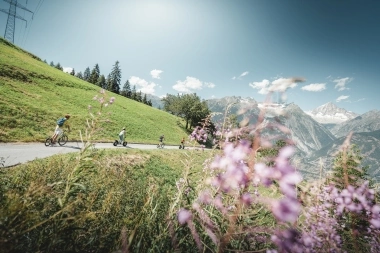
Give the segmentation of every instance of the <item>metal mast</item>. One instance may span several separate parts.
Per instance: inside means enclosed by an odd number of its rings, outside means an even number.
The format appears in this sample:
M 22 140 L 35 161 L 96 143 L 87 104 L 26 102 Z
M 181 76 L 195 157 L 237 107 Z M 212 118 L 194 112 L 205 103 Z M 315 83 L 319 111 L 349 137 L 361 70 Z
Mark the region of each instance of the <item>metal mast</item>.
M 9 10 L 0 9 L 0 11 L 4 12 L 4 13 L 8 14 L 8 17 L 5 31 L 4 36 L 5 39 L 13 43 L 14 43 L 15 20 L 17 18 L 22 20 L 26 22 L 26 27 L 27 25 L 27 20 L 20 16 L 16 14 L 16 7 L 27 11 L 33 14 L 32 16 L 32 20 L 33 18 L 34 13 L 25 7 L 18 3 L 17 4 L 17 0 L 4 0 L 4 1 L 9 3 L 10 5 Z

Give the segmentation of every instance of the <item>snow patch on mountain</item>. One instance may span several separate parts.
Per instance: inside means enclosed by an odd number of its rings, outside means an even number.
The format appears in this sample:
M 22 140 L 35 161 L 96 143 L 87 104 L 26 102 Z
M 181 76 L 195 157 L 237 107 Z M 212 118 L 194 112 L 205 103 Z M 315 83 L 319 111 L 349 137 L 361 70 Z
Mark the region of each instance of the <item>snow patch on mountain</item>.
M 334 104 L 330 102 L 328 103 L 318 107 L 311 111 L 306 111 L 304 112 L 313 118 L 313 119 L 322 124 L 339 124 L 354 118 L 358 116 L 359 115 L 355 113 L 338 107 Z

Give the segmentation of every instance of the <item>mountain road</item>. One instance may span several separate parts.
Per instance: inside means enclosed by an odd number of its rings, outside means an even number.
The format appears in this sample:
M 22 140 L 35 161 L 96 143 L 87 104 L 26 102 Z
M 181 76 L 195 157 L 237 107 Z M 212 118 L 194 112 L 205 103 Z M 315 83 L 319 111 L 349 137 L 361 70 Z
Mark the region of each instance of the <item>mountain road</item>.
M 62 154 L 72 152 L 79 152 L 84 145 L 80 142 L 68 142 L 63 146 L 55 145 L 46 147 L 43 143 L 0 143 L 0 167 L 10 167 L 40 158 L 45 158 L 57 154 Z M 95 143 L 94 146 L 97 149 L 111 148 L 118 149 L 157 149 L 157 145 L 141 144 L 127 143 L 129 144 L 125 147 L 121 145 L 115 146 L 111 143 Z M 178 149 L 180 145 L 170 146 L 165 145 L 164 149 Z M 188 150 L 188 147 L 184 148 Z

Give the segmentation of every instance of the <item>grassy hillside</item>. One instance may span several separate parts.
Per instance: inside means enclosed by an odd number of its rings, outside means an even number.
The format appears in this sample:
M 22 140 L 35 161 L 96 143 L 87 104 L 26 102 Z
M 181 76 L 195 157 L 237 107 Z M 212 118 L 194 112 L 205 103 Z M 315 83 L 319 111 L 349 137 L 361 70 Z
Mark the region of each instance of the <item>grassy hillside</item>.
M 19 48 L 0 38 L 0 91 L 1 95 L 0 106 L 0 142 L 29 141 L 41 141 L 52 134 L 57 119 L 67 113 L 71 114 L 70 124 L 72 131 L 69 135 L 69 139 L 79 139 L 79 131 L 85 131 L 86 125 L 86 120 L 91 118 L 87 107 L 91 104 L 94 114 L 99 110 L 99 104 L 92 98 L 99 93 L 100 88 L 50 66 L 42 61 L 37 57 Z M 127 130 L 126 140 L 129 142 L 156 143 L 160 135 L 165 134 L 167 144 L 177 144 L 182 137 L 187 135 L 182 120 L 165 112 L 112 93 L 107 93 L 108 97 L 116 97 L 115 103 L 111 106 L 104 108 L 103 116 L 104 121 L 100 122 L 100 130 L 95 137 L 98 141 L 110 141 L 116 138 L 121 128 L 125 126 Z
M 0 252 L 112 252 L 121 249 L 121 232 L 124 228 L 129 239 L 130 252 L 168 252 L 171 248 L 171 238 L 168 228 L 168 218 L 175 220 L 175 214 L 178 209 L 173 203 L 177 190 L 176 182 L 181 178 L 186 167 L 191 168 L 192 173 L 188 180 L 198 182 L 201 178 L 203 161 L 214 154 L 213 152 L 170 150 L 155 150 L 147 151 L 129 149 L 127 150 L 102 150 L 86 154 L 82 158 L 76 153 L 54 156 L 44 159 L 38 159 L 32 162 L 9 169 L 0 170 L 0 225 Z M 183 242 L 180 246 L 182 252 L 196 252 L 194 246 L 187 250 Z M 180 234 L 181 228 L 177 228 Z

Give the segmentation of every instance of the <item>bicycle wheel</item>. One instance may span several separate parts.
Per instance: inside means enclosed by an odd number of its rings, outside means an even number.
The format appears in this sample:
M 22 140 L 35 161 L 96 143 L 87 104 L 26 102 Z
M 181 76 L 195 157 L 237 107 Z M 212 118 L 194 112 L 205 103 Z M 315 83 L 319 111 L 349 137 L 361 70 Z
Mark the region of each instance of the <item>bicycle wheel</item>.
M 118 140 L 115 140 L 113 143 L 114 146 L 117 146 L 118 144 Z
M 64 134 L 63 134 L 58 140 L 59 145 L 62 146 L 66 144 L 68 140 L 68 136 Z
M 127 146 L 127 142 L 123 142 L 122 146 L 123 145 L 125 148 Z
M 45 146 L 50 146 L 52 143 L 52 137 L 51 139 L 50 137 L 46 139 L 45 142 Z

